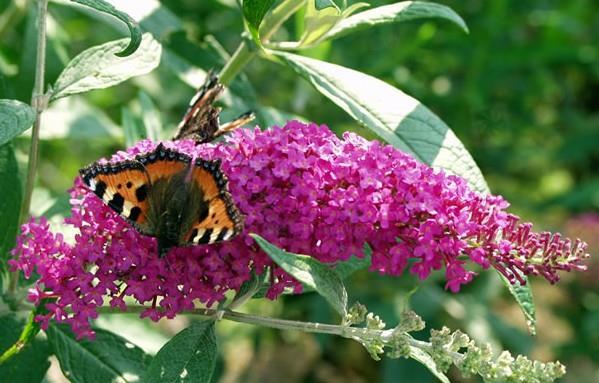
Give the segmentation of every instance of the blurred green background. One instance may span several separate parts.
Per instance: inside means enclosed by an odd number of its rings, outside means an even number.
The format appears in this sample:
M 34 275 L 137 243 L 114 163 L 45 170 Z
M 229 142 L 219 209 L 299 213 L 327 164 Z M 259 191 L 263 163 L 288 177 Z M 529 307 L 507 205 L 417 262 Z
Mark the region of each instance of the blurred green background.
M 471 31 L 468 36 L 447 21 L 430 20 L 383 26 L 356 33 L 302 53 L 356 69 L 384 80 L 422 101 L 451 127 L 470 150 L 494 193 L 504 195 L 512 204 L 512 211 L 535 223 L 535 227 L 582 237 L 590 243 L 592 253 L 599 254 L 599 2 L 591 0 L 554 1 L 465 0 L 444 2 L 464 18 Z M 599 261 L 593 260 L 587 274 L 568 275 L 555 287 L 539 279 L 533 281 L 539 326 L 536 338 L 528 335 L 521 313 L 492 272 L 483 273 L 458 295 L 445 292 L 441 275 L 421 285 L 409 303 L 426 320 L 429 328 L 450 327 L 463 329 L 476 339 L 545 361 L 558 359 L 569 368 L 563 382 L 599 382 Z M 133 79 L 115 87 L 56 102 L 44 116 L 39 184 L 34 197 L 34 213 L 60 216 L 67 213 L 66 191 L 80 167 L 125 146 L 121 124 L 124 109 L 141 123 L 161 125 L 167 138 L 182 116 L 201 76 L 179 70 L 163 55 L 163 64 L 149 75 Z M 222 321 L 218 327 L 222 354 L 218 369 L 220 382 L 434 382 L 434 378 L 419 364 L 405 360 L 372 361 L 359 344 L 346 340 L 288 332 L 273 331 Z M 141 26 L 152 31 L 169 53 L 205 70 L 222 64 L 218 49 L 233 52 L 242 32 L 241 14 L 234 0 L 209 1 L 169 0 L 144 19 Z M 224 97 L 224 119 L 251 108 L 257 111 L 260 124 L 282 122 L 286 112 L 329 126 L 336 131 L 354 130 L 370 138 L 375 137 L 289 70 L 265 60 L 254 60 L 244 72 L 256 95 Z M 33 85 L 35 41 L 34 8 L 29 2 L 0 0 L 0 98 L 17 98 L 28 103 Z M 47 83 L 52 83 L 69 60 L 87 47 L 125 36 L 124 27 L 112 20 L 60 1 L 50 3 Z M 357 274 L 347 282 L 351 300 L 359 300 L 392 325 L 405 303 L 404 295 L 417 283 L 409 276 L 394 278 L 376 276 L 365 271 Z M 132 316 L 103 316 L 98 323 L 131 339 L 153 353 L 186 323 L 184 319 L 153 324 Z M 337 318 L 317 295 L 283 297 L 276 302 L 255 300 L 246 309 L 259 314 L 333 323 Z M 292 19 L 275 39 L 292 41 L 303 28 Z M 26 164 L 27 137 L 20 137 L 16 144 L 21 164 Z M 48 377 L 49 383 L 65 380 L 55 365 Z M 451 373 L 456 382 L 470 381 Z M 373 6 L 391 2 L 372 0 Z

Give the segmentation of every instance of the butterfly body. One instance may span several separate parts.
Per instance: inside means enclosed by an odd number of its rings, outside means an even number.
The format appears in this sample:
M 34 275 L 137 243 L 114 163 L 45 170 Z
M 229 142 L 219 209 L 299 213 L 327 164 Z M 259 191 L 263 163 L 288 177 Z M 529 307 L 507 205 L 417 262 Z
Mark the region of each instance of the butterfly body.
M 228 191 L 228 181 L 220 169 L 220 161 L 209 161 L 198 158 L 193 161 L 191 157 L 160 145 L 153 152 L 138 156 L 131 160 L 105 164 L 95 163 L 80 170 L 83 181 L 90 189 L 110 207 L 128 221 L 136 229 L 143 234 L 157 238 L 159 255 L 164 256 L 171 247 L 213 243 L 230 239 L 242 230 L 241 217 Z

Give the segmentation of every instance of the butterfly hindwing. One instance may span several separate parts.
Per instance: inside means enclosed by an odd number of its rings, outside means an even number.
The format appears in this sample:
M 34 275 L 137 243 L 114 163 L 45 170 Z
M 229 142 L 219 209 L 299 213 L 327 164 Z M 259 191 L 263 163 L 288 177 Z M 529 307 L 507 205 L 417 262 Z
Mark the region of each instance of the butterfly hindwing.
M 202 192 L 204 201 L 203 208 L 199 210 L 198 216 L 191 228 L 183 237 L 186 242 L 197 244 L 208 244 L 228 240 L 242 231 L 242 223 L 241 216 L 232 199 L 228 189 L 228 183 L 227 179 L 220 169 L 220 161 L 209 161 L 201 159 L 196 159 L 194 168 L 191 179 Z

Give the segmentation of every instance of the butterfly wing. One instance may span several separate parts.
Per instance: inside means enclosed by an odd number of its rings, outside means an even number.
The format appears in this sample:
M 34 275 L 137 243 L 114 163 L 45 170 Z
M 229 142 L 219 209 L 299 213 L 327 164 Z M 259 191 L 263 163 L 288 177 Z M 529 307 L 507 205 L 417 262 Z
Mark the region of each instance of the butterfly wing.
M 210 71 L 207 75 L 204 83 L 192 99 L 186 112 L 178 127 L 177 131 L 172 140 L 190 139 L 194 139 L 198 144 L 210 142 L 220 136 L 252 121 L 255 117 L 253 113 L 249 112 L 244 113 L 234 120 L 220 126 L 219 120 L 220 108 L 215 107 L 214 103 L 224 90 L 224 86 L 218 82 L 218 78 L 214 72 Z
M 243 229 L 242 217 L 234 203 L 228 190 L 228 181 L 226 177 L 222 172 L 220 168 L 220 161 L 209 161 L 201 159 L 196 159 L 191 177 L 191 181 L 202 191 L 204 208 L 200 210 L 197 218 L 187 232 L 183 233 L 183 242 L 194 244 L 208 244 L 228 240 L 240 233 Z
M 188 108 L 182 120 L 179 125 L 176 133 L 172 139 L 177 140 L 192 138 L 199 143 L 204 143 L 213 140 L 215 135 L 219 128 L 219 116 L 220 110 L 212 105 L 224 89 L 223 85 L 218 82 L 218 77 L 211 71 L 207 74 L 205 82 L 199 89 L 195 95 L 191 100 Z
M 83 182 L 101 199 L 111 208 L 134 226 L 141 233 L 152 236 L 156 234 L 154 224 L 148 220 L 148 212 L 150 208 L 149 194 L 153 183 L 162 178 L 168 178 L 185 170 L 191 162 L 191 157 L 166 148 L 160 144 L 154 151 L 138 156 L 134 159 L 113 163 L 95 163 L 80 170 Z

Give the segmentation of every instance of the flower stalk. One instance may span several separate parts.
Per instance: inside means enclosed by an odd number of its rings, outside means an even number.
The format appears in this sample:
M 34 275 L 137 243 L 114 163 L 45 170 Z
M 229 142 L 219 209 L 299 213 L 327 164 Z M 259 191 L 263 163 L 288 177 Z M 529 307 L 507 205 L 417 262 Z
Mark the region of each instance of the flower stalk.
M 38 0 L 37 19 L 37 30 L 38 34 L 37 39 L 36 68 L 34 86 L 32 94 L 31 104 L 34 109 L 36 114 L 32 130 L 26 181 L 24 193 L 19 216 L 19 224 L 25 223 L 29 214 L 33 190 L 35 183 L 37 168 L 39 157 L 39 134 L 41 127 L 41 117 L 43 112 L 47 106 L 47 97 L 44 93 L 46 53 L 46 25 L 48 0 Z M 17 287 L 19 272 L 11 273 L 8 291 L 9 296 L 14 296 Z
M 220 72 L 219 77 L 221 83 L 227 87 L 235 77 L 259 52 L 258 47 L 252 47 L 249 38 L 244 38 L 231 57 Z M 260 29 L 260 37 L 263 42 L 267 42 L 288 18 L 306 3 L 306 0 L 285 0 L 280 5 L 275 8 L 266 16 Z
M 430 342 L 413 339 L 409 332 L 423 330 L 425 325 L 421 318 L 413 312 L 407 311 L 402 314 L 399 325 L 391 329 L 385 329 L 385 323 L 370 312 L 366 318 L 362 317 L 359 322 L 345 319 L 341 325 L 337 325 L 313 322 L 305 322 L 260 316 L 224 309 L 197 308 L 185 311 L 186 314 L 198 316 L 208 319 L 226 319 L 236 322 L 283 330 L 299 331 L 340 336 L 357 341 L 363 345 L 375 360 L 387 350 L 388 358 L 413 357 L 413 349 L 418 349 L 432 359 L 438 371 L 445 373 L 452 365 L 456 366 L 465 377 L 476 374 L 481 376 L 486 382 L 525 381 L 552 382 L 565 374 L 565 367 L 559 362 L 544 363 L 530 360 L 522 355 L 513 358 L 509 352 L 505 351 L 495 358 L 492 354 L 489 345 L 478 345 L 459 330 L 452 333 L 446 326 L 440 330 L 432 330 Z M 142 313 L 146 310 L 146 306 L 134 305 L 128 306 L 127 311 Z M 121 313 L 121 311 L 112 307 L 102 306 L 98 311 L 105 313 Z M 366 327 L 353 327 L 352 324 L 357 324 L 365 322 Z

